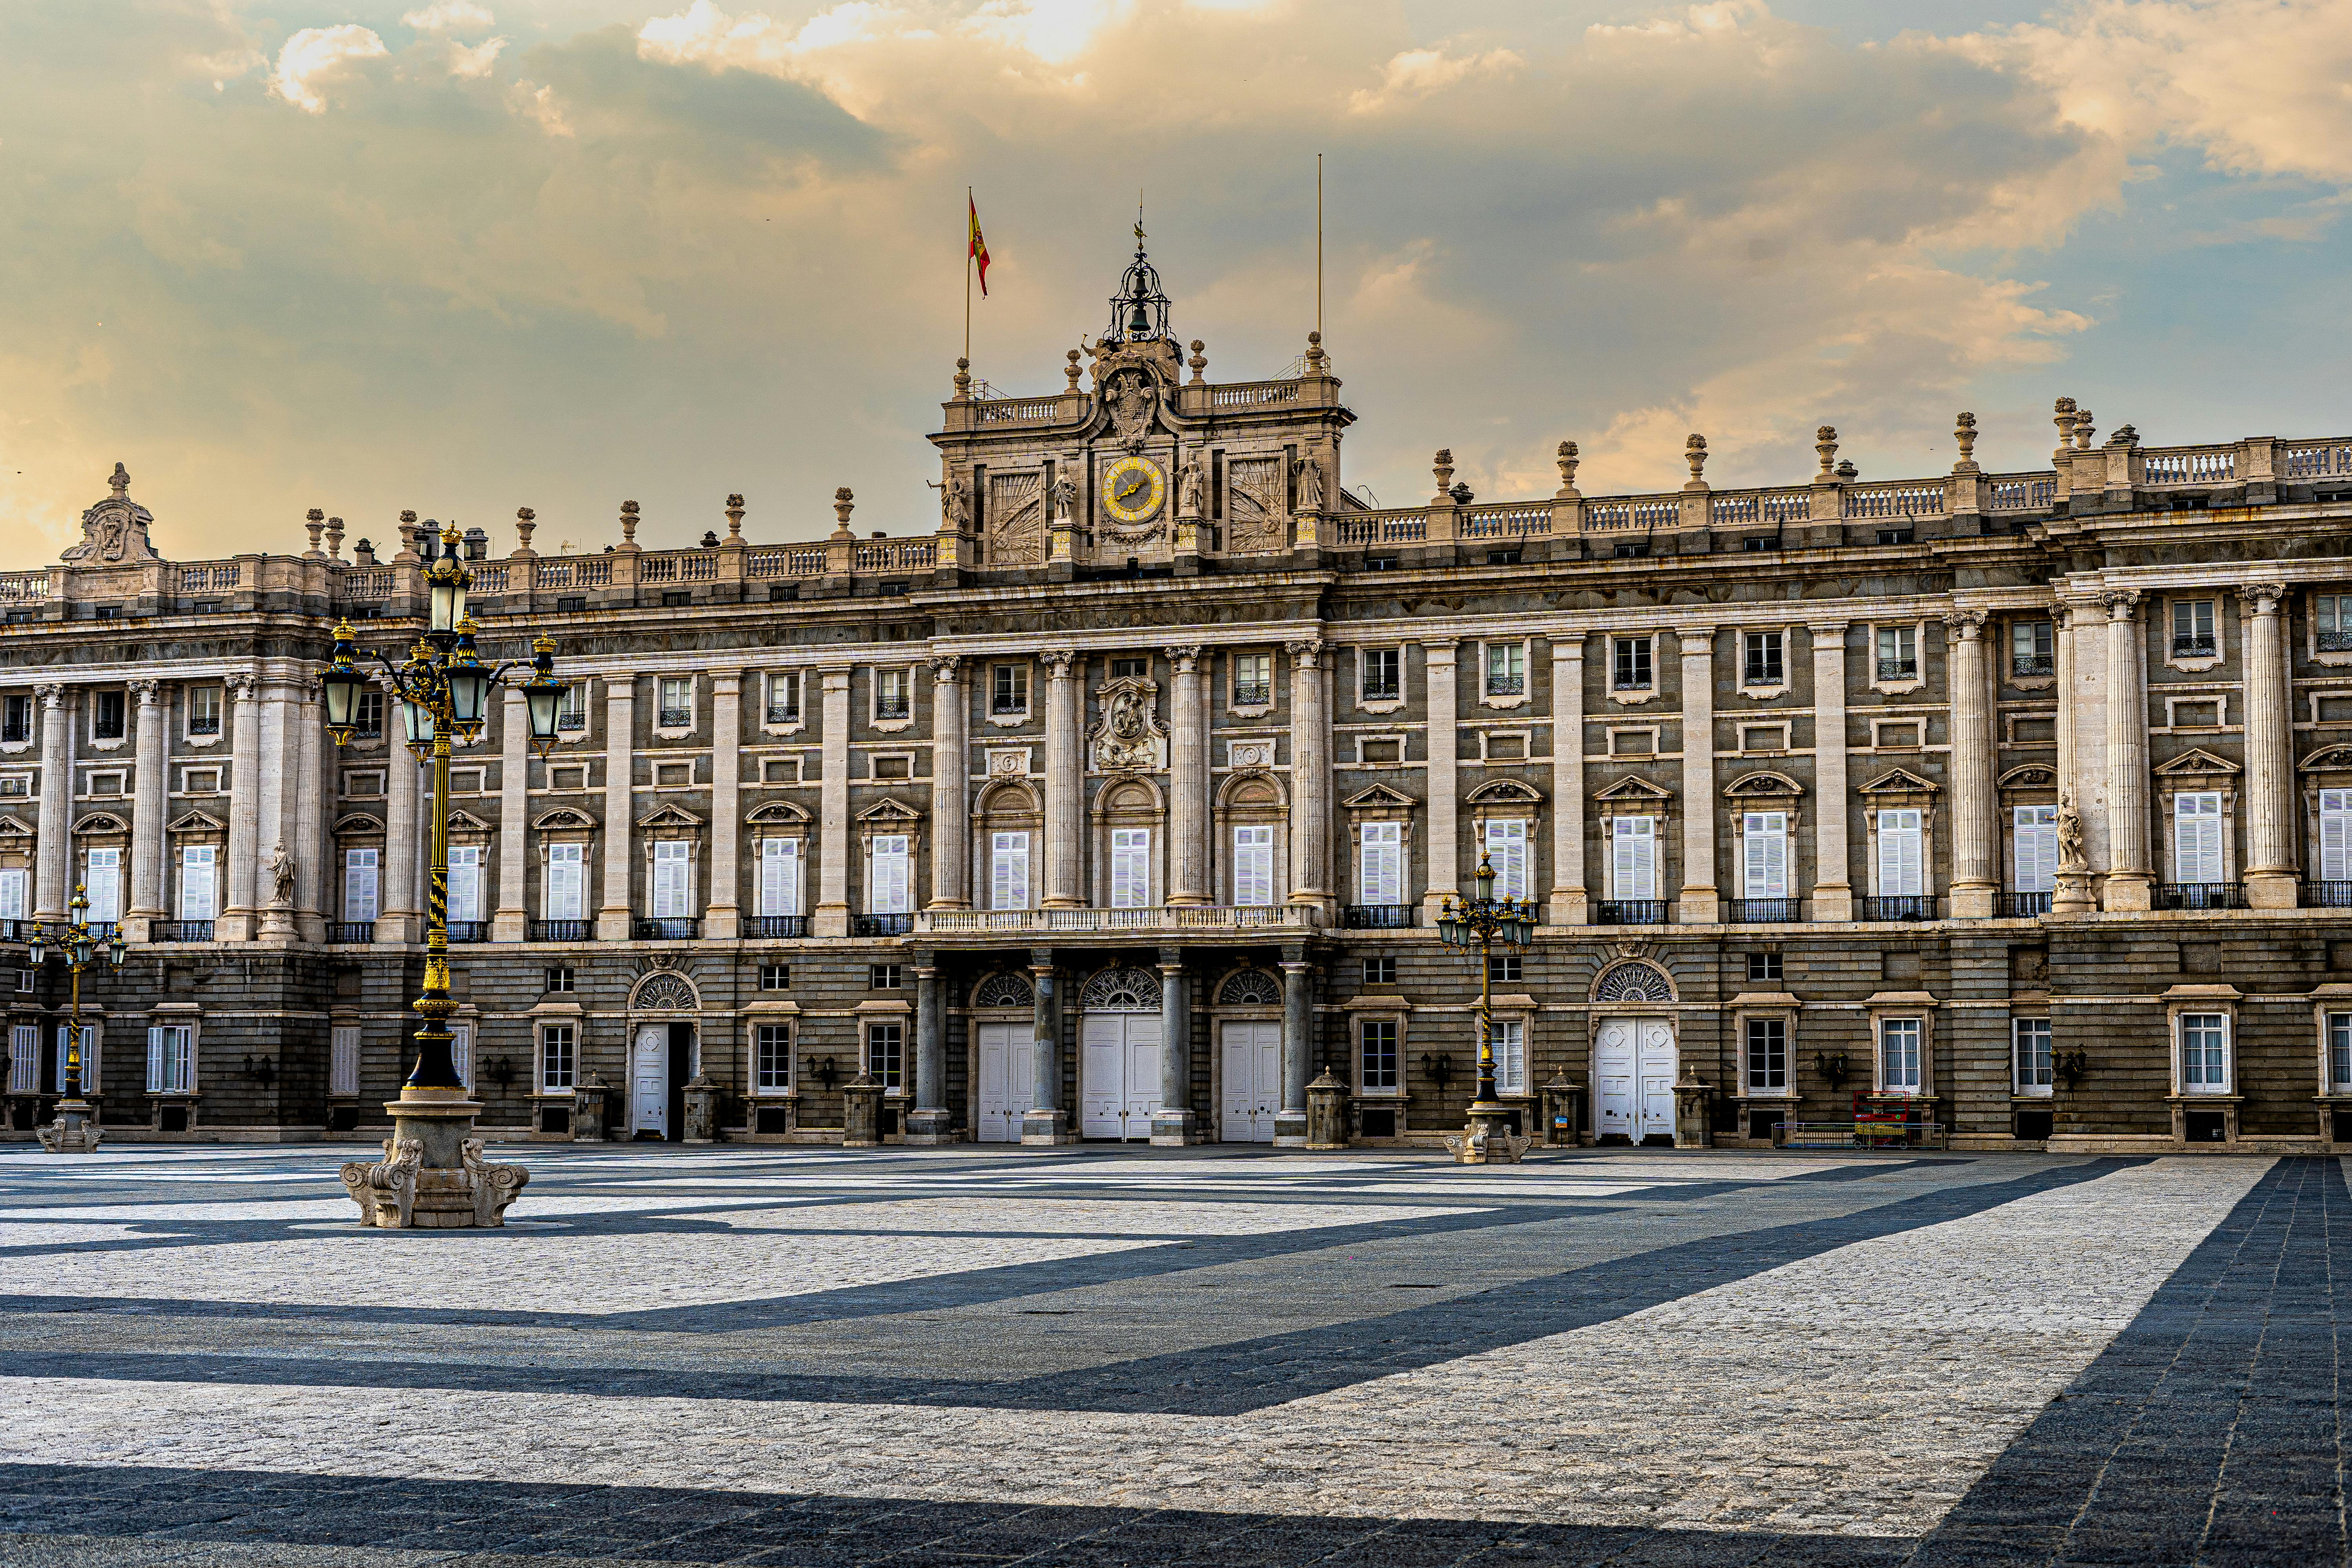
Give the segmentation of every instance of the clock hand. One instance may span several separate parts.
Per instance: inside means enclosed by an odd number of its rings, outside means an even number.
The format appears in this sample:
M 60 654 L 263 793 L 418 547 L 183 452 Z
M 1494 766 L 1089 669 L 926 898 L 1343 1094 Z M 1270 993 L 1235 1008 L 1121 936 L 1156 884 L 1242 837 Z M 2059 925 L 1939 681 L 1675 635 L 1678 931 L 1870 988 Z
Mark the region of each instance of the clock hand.
M 1146 482 L 1142 478 L 1139 477 L 1129 485 L 1115 492 L 1115 499 L 1123 504 L 1144 489 Z

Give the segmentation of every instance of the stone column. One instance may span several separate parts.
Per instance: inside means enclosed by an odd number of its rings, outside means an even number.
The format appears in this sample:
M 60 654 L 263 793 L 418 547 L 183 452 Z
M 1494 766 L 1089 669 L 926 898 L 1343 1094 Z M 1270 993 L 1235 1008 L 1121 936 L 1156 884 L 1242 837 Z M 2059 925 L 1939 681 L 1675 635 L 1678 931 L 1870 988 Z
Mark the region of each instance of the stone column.
M 1162 979 L 1160 1108 L 1152 1117 L 1150 1141 L 1158 1146 L 1182 1146 L 1203 1140 L 1190 1105 L 1192 1032 L 1188 986 L 1181 948 L 1160 948 L 1158 967 Z
M 849 932 L 851 864 L 850 780 L 851 670 L 840 668 L 823 670 L 823 723 L 821 761 L 819 900 L 813 912 L 812 935 L 845 938 Z
M 1845 647 L 1846 621 L 1808 623 L 1813 662 L 1813 742 L 1816 802 L 1816 851 L 1812 894 L 1812 919 L 1841 922 L 1853 918 L 1848 799 Z
M 1274 1144 L 1279 1147 L 1305 1147 L 1307 1142 L 1307 1094 L 1312 1041 L 1312 1002 L 1309 968 L 1303 945 L 1288 944 L 1283 948 L 1284 1001 L 1281 1049 L 1282 1100 L 1276 1121 Z
M 341 797 L 339 771 L 328 753 L 335 750 L 325 735 L 320 695 L 315 674 L 306 673 L 289 689 L 285 710 L 291 730 L 287 752 L 294 761 L 284 788 L 292 797 L 287 842 L 297 869 L 293 917 L 296 934 L 304 942 L 322 942 L 325 935 L 322 915 L 328 840 L 327 817 Z
M 232 677 L 227 689 L 233 702 L 231 723 L 231 793 L 225 857 L 226 860 L 227 902 L 215 927 L 216 937 L 224 941 L 250 941 L 255 933 L 257 876 L 268 849 L 260 841 L 261 718 L 257 676 Z
M 606 676 L 604 835 L 602 889 L 596 920 L 596 939 L 610 942 L 628 941 L 633 938 L 634 801 L 634 676 Z
M 1069 649 L 1053 649 L 1040 656 L 1048 671 L 1045 746 L 1045 908 L 1076 908 L 1085 905 L 1080 879 L 1079 842 L 1084 831 L 1081 805 L 1082 745 L 1078 681 L 1075 669 L 1077 656 Z
M 1427 875 L 1423 896 L 1424 924 L 1433 923 L 1444 901 L 1458 891 L 1459 875 L 1457 742 L 1456 644 L 1450 639 L 1424 644 L 1426 677 Z
M 741 934 L 740 898 L 742 877 L 740 857 L 741 816 L 740 805 L 742 672 L 735 670 L 713 671 L 713 724 L 711 753 L 711 853 L 702 935 L 710 940 L 735 940 Z
M 1997 845 L 1993 717 L 1984 628 L 1989 616 L 1983 610 L 1964 610 L 1947 615 L 1952 758 L 1953 847 L 1950 915 L 1967 920 L 1992 917 L 2000 883 Z
M 387 794 L 385 844 L 380 858 L 378 940 L 406 944 L 421 940 L 418 868 L 422 828 L 420 766 L 401 738 L 405 732 L 395 697 L 387 692 L 387 707 L 391 712 L 386 746 Z M 326 901 L 329 919 L 341 920 L 336 881 L 331 879 Z
M 929 908 L 961 910 L 972 907 L 969 858 L 971 843 L 968 786 L 970 765 L 968 733 L 969 692 L 956 656 L 940 656 L 929 661 L 934 676 L 932 770 L 933 886 Z
M 65 685 L 51 683 L 36 689 L 43 708 L 41 792 L 37 819 L 37 870 L 33 916 L 41 921 L 65 920 L 73 888 L 70 829 L 72 711 Z
M 2247 856 L 2243 878 L 2251 908 L 2295 908 L 2298 901 L 2292 757 L 2289 728 L 2292 717 L 2285 621 L 2280 611 L 2287 590 L 2283 583 L 2252 584 L 2240 588 L 2246 674 L 2243 693 L 2247 795 Z
M 919 952 L 916 955 L 917 1004 L 915 1022 L 915 1060 L 914 1107 L 906 1119 L 905 1142 L 910 1144 L 935 1145 L 954 1142 L 950 1129 L 952 1118 L 947 1103 L 945 1024 L 940 980 L 934 953 Z
M 1581 634 L 1563 634 L 1552 641 L 1553 877 L 1546 920 L 1554 926 L 1582 925 L 1588 918 L 1584 830 L 1584 775 L 1582 759 L 1583 639 Z
M 501 782 L 496 901 L 492 912 L 492 939 L 499 942 L 526 941 L 528 933 L 528 904 L 529 727 L 526 699 L 519 689 L 505 688 L 500 713 Z
M 299 742 L 289 732 L 294 693 L 285 680 L 273 679 L 264 684 L 259 709 L 258 827 L 255 845 L 265 868 L 281 845 L 292 853 L 297 837 L 293 812 L 289 810 L 288 793 L 299 789 Z M 291 910 L 278 910 L 274 888 L 257 881 L 257 903 L 263 911 L 263 926 L 273 929 L 282 927 L 285 937 L 292 934 Z
M 125 940 L 135 942 L 151 940 L 152 921 L 165 918 L 163 861 L 169 781 L 164 727 L 165 705 L 158 681 L 152 679 L 135 679 L 128 683 L 130 696 L 136 704 L 135 773 L 131 844 L 130 898 L 125 919 Z
M 1020 1141 L 1024 1145 L 1051 1146 L 1077 1142 L 1066 1110 L 1061 1108 L 1063 1069 L 1061 1061 L 1062 1001 L 1052 950 L 1039 949 L 1032 951 L 1031 971 L 1034 998 L 1033 1012 L 1033 1107 L 1024 1118 Z
M 1683 776 L 1683 878 L 1678 917 L 1680 923 L 1714 923 L 1721 918 L 1716 858 L 1715 739 L 1712 674 L 1712 626 L 1680 630 Z
M 1212 903 L 1209 847 L 1211 774 L 1202 648 L 1196 645 L 1167 648 L 1172 670 L 1171 710 L 1170 785 L 1171 797 L 1166 901 L 1171 905 L 1198 906 Z
M 1287 643 L 1292 670 L 1290 902 L 1320 911 L 1328 921 L 1333 902 L 1328 869 L 1331 807 L 1330 742 L 1321 642 L 1303 639 Z
M 2150 869 L 2149 797 L 2144 647 L 2136 592 L 2114 592 L 2103 596 L 2108 615 L 2108 669 L 2107 696 L 2109 870 L 2105 897 L 2108 910 L 2144 910 L 2151 908 L 2153 876 Z
M 2085 780 L 2079 749 L 2081 701 L 2077 685 L 2077 661 L 2083 658 L 2083 639 L 2077 629 L 2078 610 L 2062 603 L 2053 611 L 2053 665 L 2058 705 L 2056 721 L 2060 864 L 2054 879 L 2053 914 L 2085 914 L 2096 909 L 2085 841 L 2086 829 L 2078 805 L 2084 798 Z

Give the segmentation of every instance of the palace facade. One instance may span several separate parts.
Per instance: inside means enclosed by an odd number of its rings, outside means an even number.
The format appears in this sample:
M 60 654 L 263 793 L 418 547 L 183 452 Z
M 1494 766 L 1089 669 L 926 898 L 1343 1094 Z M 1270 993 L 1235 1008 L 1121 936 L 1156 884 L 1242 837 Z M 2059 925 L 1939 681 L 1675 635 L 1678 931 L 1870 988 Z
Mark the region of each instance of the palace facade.
M 939 431 L 939 526 L 908 538 L 859 534 L 844 489 L 830 538 L 753 544 L 734 496 L 697 550 L 641 550 L 634 501 L 602 551 L 542 556 L 526 509 L 508 542 L 464 534 L 485 651 L 514 658 L 545 628 L 571 688 L 551 753 L 532 752 L 516 695 L 455 761 L 449 885 L 461 1060 L 491 1130 L 520 1137 L 841 1141 L 854 1079 L 878 1084 L 883 1140 L 1255 1142 L 1426 1142 L 1460 1128 L 1475 1074 L 1476 959 L 1440 942 L 1433 916 L 1486 864 L 1541 914 L 1533 944 L 1491 960 L 1499 1080 L 1528 1130 L 1556 1142 L 1769 1143 L 1776 1129 L 1876 1118 L 1966 1148 L 2314 1150 L 2352 1141 L 2352 440 L 2251 438 L 2158 448 L 2060 398 L 2048 469 L 1983 472 L 1963 413 L 1948 473 L 1865 482 L 1822 426 L 1817 473 L 1761 490 L 1711 488 L 1698 435 L 1679 491 L 1588 499 L 1567 442 L 1552 495 L 1493 503 L 1471 495 L 1440 450 L 1426 502 L 1373 509 L 1348 489 L 1341 455 L 1352 418 L 1318 342 L 1280 379 L 1213 382 L 1139 251 L 1103 335 L 1039 396 L 997 396 L 960 370 Z M 0 976 L 8 973 L 10 1135 L 27 1138 L 59 1090 L 67 980 L 24 964 L 26 922 L 60 918 L 77 884 L 132 943 L 122 971 L 87 977 L 81 1021 L 113 1140 L 379 1138 L 404 1071 L 423 960 L 422 779 L 387 693 L 341 750 L 323 735 L 316 680 L 339 619 L 395 659 L 418 632 L 437 527 L 405 512 L 377 546 L 312 510 L 306 549 L 170 563 L 121 468 L 62 563 L 0 575 Z

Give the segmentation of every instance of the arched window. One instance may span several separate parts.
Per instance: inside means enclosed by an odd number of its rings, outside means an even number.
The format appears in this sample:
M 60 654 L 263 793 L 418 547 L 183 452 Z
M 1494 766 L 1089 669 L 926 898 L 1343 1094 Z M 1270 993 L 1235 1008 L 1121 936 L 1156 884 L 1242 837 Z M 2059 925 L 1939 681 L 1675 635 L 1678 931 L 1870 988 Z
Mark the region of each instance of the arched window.
M 661 972 L 647 976 L 637 985 L 630 1005 L 633 1011 L 693 1011 L 699 1006 L 694 985 L 684 977 L 674 973 Z
M 1080 994 L 1080 1010 L 1087 1012 L 1158 1012 L 1161 1004 L 1160 979 L 1149 971 L 1136 968 L 1120 968 L 1103 971 L 1087 981 Z
M 1221 1006 L 1265 1006 L 1280 1005 L 1284 999 L 1281 983 L 1273 975 L 1260 970 L 1242 970 L 1228 977 L 1217 994 L 1217 1005 Z
M 1598 1003 L 1671 1001 L 1675 998 L 1671 982 L 1663 971 L 1651 963 L 1636 960 L 1618 963 L 1604 971 L 1594 984 L 1593 1000 Z
M 974 1008 L 1028 1008 L 1034 1006 L 1034 991 L 1028 978 L 1016 973 L 1001 973 L 984 977 L 974 989 L 971 1004 Z

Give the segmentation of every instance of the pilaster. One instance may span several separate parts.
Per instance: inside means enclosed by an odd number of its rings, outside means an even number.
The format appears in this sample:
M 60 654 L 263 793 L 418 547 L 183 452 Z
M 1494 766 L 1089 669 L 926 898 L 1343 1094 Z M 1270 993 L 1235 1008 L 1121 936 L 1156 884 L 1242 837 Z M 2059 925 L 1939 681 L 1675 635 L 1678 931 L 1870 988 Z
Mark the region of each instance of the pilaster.
M 58 921 L 65 918 L 72 887 L 72 861 L 70 848 L 71 708 L 67 686 L 51 682 L 36 688 L 42 707 L 41 794 L 38 806 L 35 919 Z
M 419 763 L 396 732 L 387 738 L 387 788 L 385 843 L 379 868 L 380 900 L 376 936 L 381 942 L 405 943 L 420 941 L 422 921 L 418 888 L 421 785 Z M 386 704 L 397 714 L 396 701 L 388 696 Z M 335 897 L 331 890 L 329 901 L 332 907 Z
M 232 677 L 226 687 L 231 703 L 231 789 L 226 852 L 228 901 L 215 927 L 217 939 L 224 941 L 250 941 L 254 933 L 257 874 L 266 849 L 260 843 L 259 797 L 261 782 L 259 679 L 256 675 Z
M 821 752 L 819 901 L 813 912 L 811 934 L 821 937 L 845 937 L 849 931 L 848 892 L 850 880 L 851 840 L 849 772 L 850 760 L 851 672 L 844 668 L 822 671 L 823 708 Z
M 125 917 L 125 940 L 139 943 L 151 939 L 152 921 L 164 918 L 163 864 L 168 797 L 168 769 L 164 736 L 164 702 L 159 682 L 148 678 L 127 683 L 131 698 L 136 704 L 135 775 L 131 830 L 129 907 Z
M 1553 879 L 1546 919 L 1554 927 L 1585 924 L 1589 913 L 1584 847 L 1583 693 L 1584 647 L 1581 634 L 1564 634 L 1551 642 L 1553 803 Z
M 1170 773 L 1170 840 L 1168 847 L 1167 901 L 1170 905 L 1200 906 L 1211 902 L 1208 846 L 1210 766 L 1202 648 L 1196 645 L 1166 649 L 1171 667 Z
M 1283 949 L 1284 1000 L 1281 1048 L 1282 1101 L 1276 1121 L 1274 1142 L 1276 1147 L 1305 1147 L 1307 1141 L 1307 1092 L 1312 1050 L 1312 1001 L 1310 990 L 1310 969 L 1302 945 L 1289 944 Z
M 1291 775 L 1293 816 L 1290 848 L 1292 889 L 1288 902 L 1315 909 L 1328 921 L 1334 907 L 1328 875 L 1331 803 L 1330 747 L 1321 642 L 1303 638 L 1286 645 L 1292 662 Z
M 1171 947 L 1159 949 L 1159 968 L 1162 984 L 1160 1108 L 1152 1115 L 1150 1140 L 1155 1146 L 1181 1146 L 1204 1141 L 1207 1133 L 1199 1126 L 1191 1107 L 1192 1031 L 1187 984 L 1181 949 Z
M 742 672 L 737 670 L 712 671 L 713 706 L 711 757 L 711 814 L 710 862 L 702 932 L 711 940 L 734 940 L 740 935 L 740 891 L 742 880 L 740 853 L 741 816 L 740 805 Z
M 1076 656 L 1071 649 L 1051 649 L 1040 657 L 1047 670 L 1045 812 L 1045 908 L 1076 908 L 1084 905 L 1080 882 L 1079 841 L 1084 830 L 1080 804 L 1082 763 Z
M 971 841 L 968 796 L 970 763 L 967 731 L 969 696 L 958 657 L 942 655 L 929 660 L 934 681 L 932 713 L 932 844 L 933 888 L 929 908 L 956 910 L 971 908 L 969 858 Z
M 1950 912 L 1955 918 L 1989 919 L 1994 912 L 1999 884 L 1996 855 L 1994 754 L 1989 668 L 1983 632 L 1989 616 L 1983 610 L 1965 610 L 1947 616 L 1953 781 L 1953 869 Z
M 1078 1142 L 1062 1102 L 1062 999 L 1052 950 L 1033 950 L 1030 969 L 1033 984 L 1033 1083 L 1032 1108 L 1024 1118 L 1020 1141 L 1024 1146 L 1054 1146 Z
M 597 939 L 607 942 L 629 941 L 633 933 L 632 893 L 634 835 L 634 677 L 606 677 L 604 835 L 602 891 L 597 917 Z
M 1424 923 L 1433 923 L 1444 901 L 1457 893 L 1459 878 L 1459 823 L 1457 646 L 1453 639 L 1424 643 L 1426 665 L 1427 817 L 1428 821 L 1427 877 L 1423 896 Z
M 2292 761 L 2289 729 L 2291 720 L 2284 617 L 2280 613 L 2287 590 L 2283 583 L 2262 583 L 2241 586 L 2245 667 L 2244 702 L 2248 825 L 2245 882 L 2249 904 L 2254 908 L 2292 909 L 2299 902 L 2294 850 Z
M 937 1145 L 952 1142 L 951 1114 L 947 1106 L 945 1039 L 939 973 L 930 953 L 919 953 L 914 970 L 916 980 L 914 1107 L 907 1118 L 905 1142 L 917 1145 Z
M 1812 891 L 1812 919 L 1823 921 L 1846 921 L 1853 918 L 1851 874 L 1845 655 L 1844 640 L 1849 623 L 1839 620 L 1808 624 L 1813 663 L 1813 741 L 1816 819 L 1815 875 Z
M 504 688 L 499 717 L 502 758 L 497 900 L 492 915 L 492 939 L 501 942 L 524 941 L 528 934 L 527 884 L 527 829 L 529 807 L 529 729 L 526 700 L 520 689 Z
M 1721 918 L 1720 902 L 1716 879 L 1715 739 L 1712 663 L 1713 627 L 1683 628 L 1678 634 L 1681 659 L 1681 743 L 1683 758 L 1683 882 L 1678 909 L 1679 923 L 1714 923 Z
M 2137 592 L 2114 592 L 2103 596 L 2107 614 L 2108 674 L 2106 702 L 2109 874 L 2105 889 L 2105 907 L 2110 910 L 2147 910 L 2152 904 L 2149 828 L 2149 783 L 2144 647 Z
M 288 714 L 294 730 L 289 749 L 298 760 L 287 786 L 293 792 L 291 839 L 297 876 L 294 917 L 296 932 L 303 942 L 323 942 L 326 934 L 323 910 L 330 849 L 327 820 L 331 805 L 341 798 L 332 745 L 325 735 L 320 691 L 315 672 L 305 672 L 289 692 Z

